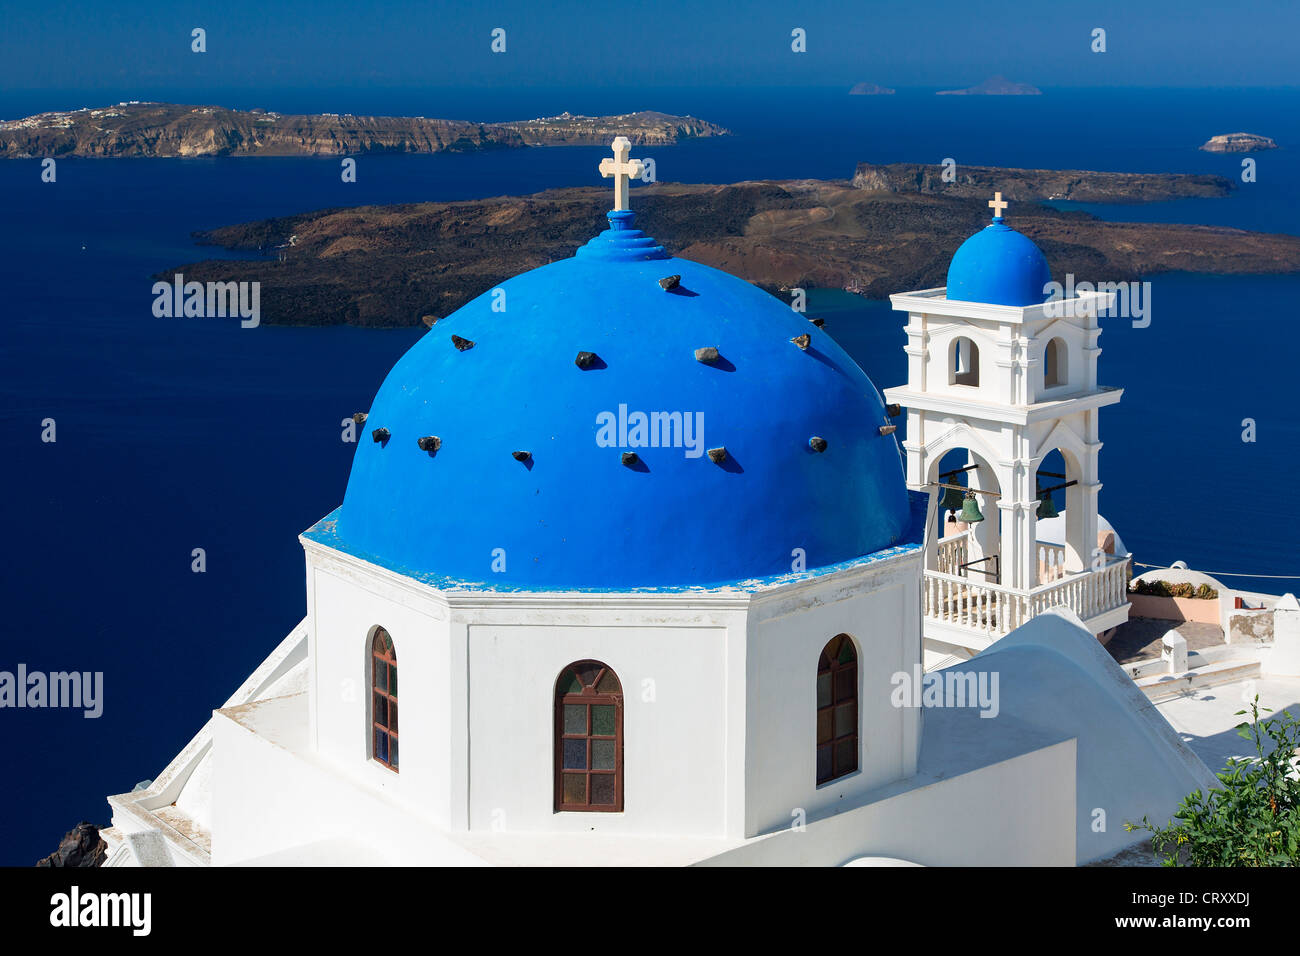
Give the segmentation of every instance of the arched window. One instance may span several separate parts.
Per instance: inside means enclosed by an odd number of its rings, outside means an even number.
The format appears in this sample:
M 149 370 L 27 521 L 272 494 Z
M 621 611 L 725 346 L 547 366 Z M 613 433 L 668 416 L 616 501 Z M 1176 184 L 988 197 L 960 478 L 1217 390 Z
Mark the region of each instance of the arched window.
M 819 785 L 858 770 L 857 657 L 853 641 L 848 635 L 840 634 L 830 640 L 821 652 L 817 676 L 817 779 Z
M 395 772 L 399 770 L 398 731 L 397 671 L 395 650 L 391 638 L 386 630 L 381 627 L 376 629 L 371 644 L 371 674 L 372 696 L 371 712 L 372 734 L 372 757 Z
M 611 668 L 597 661 L 587 660 L 569 665 L 560 675 L 555 692 L 555 811 L 621 811 L 623 807 L 623 697 L 619 680 Z
M 972 386 L 979 386 L 979 350 L 975 342 L 966 337 L 958 337 L 951 344 L 949 359 L 949 384 Z
M 1056 336 L 1047 343 L 1044 356 L 1044 387 L 1053 387 L 1068 384 L 1068 360 L 1066 344 L 1062 338 Z

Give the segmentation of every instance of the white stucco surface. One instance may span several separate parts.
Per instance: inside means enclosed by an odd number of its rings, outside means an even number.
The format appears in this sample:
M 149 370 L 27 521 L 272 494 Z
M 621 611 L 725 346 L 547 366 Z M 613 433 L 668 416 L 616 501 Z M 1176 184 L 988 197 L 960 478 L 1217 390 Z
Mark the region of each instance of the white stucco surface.
M 1147 816 L 1154 822 L 1165 823 L 1186 793 L 1214 785 L 1210 770 L 1090 634 L 1066 611 L 1042 614 L 968 662 L 950 667 L 950 671 L 998 674 L 1001 699 L 1001 713 L 987 723 L 998 724 L 1009 718 L 1078 740 L 1077 788 L 1074 825 L 1079 863 L 1106 857 L 1135 842 L 1122 826 Z
M 1236 711 L 1247 710 L 1256 694 L 1260 697 L 1261 717 L 1267 719 L 1286 710 L 1300 717 L 1300 678 L 1261 678 L 1224 684 L 1169 699 L 1156 705 L 1160 712 L 1185 742 L 1215 772 L 1222 770 L 1230 757 L 1245 758 L 1255 756 L 1254 741 L 1239 737 L 1236 727 L 1250 717 L 1238 715 Z M 1265 707 L 1272 709 L 1272 713 L 1262 712 Z

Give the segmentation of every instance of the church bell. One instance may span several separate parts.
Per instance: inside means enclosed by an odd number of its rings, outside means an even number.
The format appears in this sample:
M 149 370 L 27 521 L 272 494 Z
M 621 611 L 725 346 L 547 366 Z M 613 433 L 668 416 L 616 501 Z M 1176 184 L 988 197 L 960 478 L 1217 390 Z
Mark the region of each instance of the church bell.
M 954 487 L 948 487 L 944 489 L 944 494 L 939 503 L 939 509 L 947 511 L 957 511 L 961 509 L 963 505 L 963 499 L 961 491 Z
M 1055 508 L 1051 493 L 1041 493 L 1042 495 L 1036 513 L 1037 519 L 1048 519 L 1058 517 L 1058 512 Z
M 961 509 L 958 520 L 968 524 L 973 524 L 983 521 L 984 517 L 979 509 L 974 491 L 967 491 L 963 500 Z

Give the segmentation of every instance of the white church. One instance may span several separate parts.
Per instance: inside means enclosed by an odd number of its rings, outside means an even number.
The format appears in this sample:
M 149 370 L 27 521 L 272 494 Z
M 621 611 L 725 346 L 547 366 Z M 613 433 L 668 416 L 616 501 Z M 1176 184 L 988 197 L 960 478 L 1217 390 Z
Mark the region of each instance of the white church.
M 1106 860 L 1134 843 L 1125 821 L 1166 821 L 1183 796 L 1214 778 L 1096 640 L 1127 617 L 1127 554 L 1098 516 L 1099 411 L 1121 395 L 1097 383 L 1100 295 L 1046 300 L 1047 264 L 1035 245 L 1005 224 L 999 194 L 992 223 L 956 250 L 945 287 L 894 296 L 907 321 L 908 382 L 884 395 L 821 327 L 745 281 L 668 253 L 633 225 L 628 185 L 642 170 L 622 136 L 599 170 L 616 184 L 609 226 L 566 259 L 512 278 L 436 324 L 392 369 L 369 408 L 341 506 L 303 533 L 307 614 L 152 783 L 110 798 L 109 865 L 1073 865 Z M 1067 464 L 1058 476 L 1038 473 L 1053 449 Z M 1067 507 L 1057 518 L 1049 495 L 1060 489 Z M 940 460 L 957 450 L 963 464 L 944 470 Z M 893 419 L 907 415 L 901 452 Z

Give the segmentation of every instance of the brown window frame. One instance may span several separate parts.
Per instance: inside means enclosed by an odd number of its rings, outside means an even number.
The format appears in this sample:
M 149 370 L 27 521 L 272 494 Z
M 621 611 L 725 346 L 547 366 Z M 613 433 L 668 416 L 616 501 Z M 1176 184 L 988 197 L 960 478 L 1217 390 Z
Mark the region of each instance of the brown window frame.
M 624 807 L 624 712 L 621 682 L 613 669 L 601 662 L 588 659 L 575 662 L 565 667 L 557 678 L 554 697 L 554 795 L 554 812 L 622 812 Z M 615 709 L 614 734 L 592 734 L 592 705 L 612 705 Z M 610 771 L 593 769 L 592 741 L 614 740 L 614 769 Z M 613 805 L 592 803 L 592 777 L 613 775 L 614 781 L 614 801 Z M 565 732 L 565 705 L 582 705 L 586 707 L 585 732 L 581 734 Z M 565 741 L 586 740 L 584 768 L 564 768 Z M 564 790 L 565 776 L 584 775 L 585 803 L 566 802 Z M 617 692 L 600 692 L 596 690 L 608 674 L 618 687 Z M 571 692 L 566 689 L 566 679 L 572 673 L 582 685 L 580 692 Z M 583 668 L 597 669 L 589 682 L 583 682 L 579 674 Z
M 395 686 L 397 682 L 397 663 L 395 647 L 390 634 L 382 627 L 376 627 L 370 642 L 370 701 L 369 710 L 370 738 L 369 745 L 372 759 L 395 773 L 399 773 L 400 753 L 398 746 L 398 698 Z M 382 757 L 378 744 L 381 734 L 385 743 Z
M 815 739 L 815 774 L 818 787 L 858 771 L 860 764 L 858 669 L 858 654 L 856 645 L 849 635 L 841 633 L 832 638 L 822 649 L 817 668 Z M 852 704 L 852 728 L 850 733 L 835 735 L 835 717 L 837 708 Z M 852 741 L 852 765 L 841 766 L 838 756 L 842 743 Z M 823 703 L 821 685 L 823 675 L 829 675 L 829 702 Z M 828 774 L 824 776 L 821 769 L 822 750 L 827 748 L 829 756 Z M 852 656 L 851 661 L 841 661 L 842 651 L 846 644 Z M 847 687 L 849 692 L 840 694 Z

